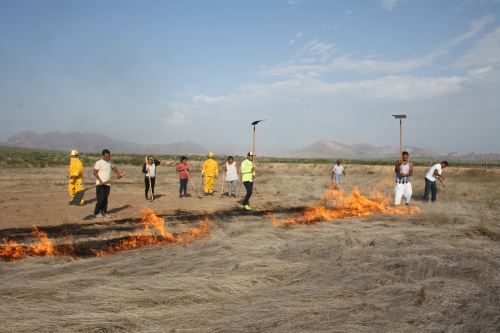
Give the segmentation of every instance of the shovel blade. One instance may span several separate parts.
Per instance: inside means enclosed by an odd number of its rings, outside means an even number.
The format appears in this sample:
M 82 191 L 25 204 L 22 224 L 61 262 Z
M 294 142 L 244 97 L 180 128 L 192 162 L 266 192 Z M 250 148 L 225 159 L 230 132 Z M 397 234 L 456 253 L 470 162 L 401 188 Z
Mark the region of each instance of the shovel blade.
M 83 190 L 76 192 L 73 198 L 70 202 L 71 205 L 78 205 L 80 203 L 84 196 L 87 189 L 83 189 Z

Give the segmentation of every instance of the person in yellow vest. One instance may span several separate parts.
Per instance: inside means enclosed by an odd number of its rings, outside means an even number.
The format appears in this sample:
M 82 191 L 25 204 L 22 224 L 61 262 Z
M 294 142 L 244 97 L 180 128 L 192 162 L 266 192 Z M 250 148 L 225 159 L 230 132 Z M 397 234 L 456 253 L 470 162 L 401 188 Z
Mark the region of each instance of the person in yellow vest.
M 83 164 L 79 158 L 79 154 L 77 150 L 72 150 L 70 153 L 69 179 L 68 191 L 70 198 L 70 203 L 73 198 L 77 192 L 83 190 Z M 78 205 L 84 205 L 85 201 L 82 199 Z
M 206 161 L 204 162 L 202 172 L 202 176 L 204 176 L 204 189 L 205 195 L 213 195 L 214 177 L 215 179 L 218 175 L 218 164 L 216 160 L 214 159 L 215 155 L 214 154 L 210 152 Z
M 247 159 L 241 162 L 240 169 L 243 184 L 246 190 L 246 195 L 242 203 L 242 208 L 245 210 L 251 210 L 251 207 L 249 206 L 250 202 L 249 202 L 253 192 L 253 182 L 255 170 L 253 159 L 254 159 L 254 152 L 247 152 Z

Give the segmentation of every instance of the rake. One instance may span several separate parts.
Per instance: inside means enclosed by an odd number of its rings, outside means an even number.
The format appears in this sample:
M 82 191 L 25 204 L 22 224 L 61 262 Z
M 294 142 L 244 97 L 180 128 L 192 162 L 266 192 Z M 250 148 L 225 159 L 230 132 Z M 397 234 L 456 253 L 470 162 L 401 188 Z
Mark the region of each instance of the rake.
M 188 177 L 188 181 L 191 185 L 193 190 L 197 196 L 199 198 L 197 199 L 202 199 L 202 197 L 198 192 L 196 189 L 196 188 L 192 182 L 191 179 L 189 172 L 186 170 L 187 175 Z

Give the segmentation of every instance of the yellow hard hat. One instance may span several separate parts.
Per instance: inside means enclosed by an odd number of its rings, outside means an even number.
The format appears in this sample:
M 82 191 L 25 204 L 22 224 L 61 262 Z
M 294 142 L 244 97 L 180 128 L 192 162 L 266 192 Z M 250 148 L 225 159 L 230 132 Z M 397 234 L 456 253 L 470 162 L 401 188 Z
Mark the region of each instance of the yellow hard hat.
M 210 152 L 209 151 L 208 156 L 209 158 L 213 158 L 215 156 L 214 153 Z
M 70 154 L 71 158 L 73 156 L 78 156 L 79 154 L 80 153 L 76 150 L 71 150 Z

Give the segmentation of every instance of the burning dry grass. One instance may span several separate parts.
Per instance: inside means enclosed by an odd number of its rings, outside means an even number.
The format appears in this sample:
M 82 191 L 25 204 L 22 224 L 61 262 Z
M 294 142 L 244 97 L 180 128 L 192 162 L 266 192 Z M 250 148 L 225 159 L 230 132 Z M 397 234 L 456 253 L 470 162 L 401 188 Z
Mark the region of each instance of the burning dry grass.
M 341 218 L 365 216 L 377 214 L 412 215 L 420 212 L 420 208 L 413 206 L 392 206 L 389 199 L 381 192 L 377 190 L 373 191 L 370 196 L 365 196 L 360 193 L 358 189 L 354 189 L 346 195 L 344 191 L 340 191 L 333 188 L 323 194 L 321 198 L 324 204 L 311 206 L 307 208 L 301 213 L 297 213 L 283 218 L 279 218 L 271 214 L 269 215 L 274 227 L 284 227 L 295 224 L 312 224 L 320 222 L 333 220 Z
M 209 215 L 211 226 L 210 235 L 187 246 L 154 246 L 97 258 L 94 254 L 84 260 L 70 257 L 31 257 L 15 262 L 0 261 L 0 319 L 2 332 L 107 332 L 111 333 L 138 332 L 456 332 L 499 332 L 500 266 L 499 184 L 500 174 L 456 174 L 453 168 L 445 169 L 449 186 L 440 189 L 437 203 L 422 203 L 423 178 L 428 168 L 417 168 L 414 184 L 414 205 L 421 208 L 420 214 L 408 215 L 376 213 L 339 219 L 334 223 L 319 223 L 274 229 L 266 215 Z M 275 210 L 315 204 L 328 184 L 330 169 L 325 167 L 323 176 L 296 173 L 296 165 L 275 166 L 275 173 L 268 177 L 263 171 L 257 179 L 268 179 L 267 184 L 257 183 L 258 192 L 252 198 L 252 206 Z M 48 221 L 40 229 L 52 236 L 60 231 L 49 227 L 56 221 L 62 226 L 65 220 L 61 217 L 82 207 L 56 213 L 61 216 L 45 215 L 34 207 L 42 200 L 52 200 L 52 196 L 26 198 L 17 202 L 6 201 L 12 196 L 21 196 L 1 186 L 4 193 L 2 210 L 5 228 L 27 228 L 26 221 Z M 393 167 L 349 167 L 344 185 L 346 201 L 355 185 L 364 194 L 393 173 Z M 136 234 L 137 222 L 90 224 L 79 219 L 81 228 L 72 237 L 93 237 L 101 234 L 115 243 Z M 191 213 L 203 214 L 232 208 L 235 203 L 215 198 L 183 201 Z M 142 179 L 137 178 L 137 185 L 128 185 L 123 192 L 116 186 L 111 200 L 115 205 L 126 201 L 130 192 L 137 192 L 136 207 L 121 212 L 127 218 L 144 205 Z M 172 170 L 172 178 L 161 176 L 160 181 L 173 179 L 162 188 L 172 189 L 172 195 L 163 197 L 157 204 L 163 208 L 162 214 L 175 214 L 178 181 Z M 17 169 L 14 175 L 20 179 L 10 190 L 25 189 L 35 193 L 36 178 L 25 180 Z M 27 247 L 14 229 L 4 229 L 3 234 Z M 182 233 L 169 217 L 167 232 Z M 160 231 L 149 224 L 148 234 L 163 239 Z M 99 239 L 93 248 L 105 249 L 108 244 Z M 386 183 L 385 197 L 389 198 L 393 181 Z M 330 197 L 321 204 L 326 207 L 335 208 Z M 30 205 L 25 211 L 9 210 L 10 205 L 21 210 L 20 205 Z M 51 185 L 45 187 L 55 194 L 59 187 Z M 57 172 L 37 170 L 53 177 Z M 67 197 L 63 188 L 61 201 Z M 29 235 L 29 227 L 22 232 Z
M 191 243 L 194 239 L 203 237 L 209 233 L 211 226 L 207 219 L 201 222 L 198 226 L 176 233 L 168 232 L 165 220 L 155 214 L 152 210 L 145 208 L 141 213 L 142 217 L 140 222 L 143 228 L 132 234 L 122 238 L 108 241 L 107 246 L 101 249 L 90 249 L 90 253 L 99 256 L 111 255 L 117 252 L 131 250 L 147 246 L 171 244 L 184 244 Z M 35 243 L 24 246 L 13 240 L 3 239 L 3 243 L 0 248 L 0 258 L 12 261 L 18 260 L 30 256 L 79 256 L 83 253 L 73 245 L 73 240 L 68 237 L 63 237 L 64 241 L 61 245 L 57 245 L 55 241 L 49 238 L 45 232 L 39 231 L 37 227 L 33 227 L 32 236 L 38 239 Z

